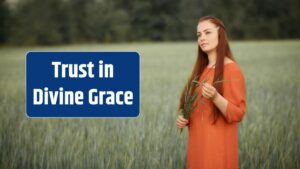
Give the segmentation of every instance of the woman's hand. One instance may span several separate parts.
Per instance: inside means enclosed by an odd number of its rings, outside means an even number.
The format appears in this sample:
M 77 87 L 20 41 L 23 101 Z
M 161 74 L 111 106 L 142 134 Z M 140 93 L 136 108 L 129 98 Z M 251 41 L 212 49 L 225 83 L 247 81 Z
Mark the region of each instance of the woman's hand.
M 181 129 L 185 127 L 186 125 L 187 127 L 187 125 L 189 122 L 190 121 L 186 119 L 181 115 L 179 115 L 176 121 L 176 123 L 177 127 Z
M 214 100 L 216 97 L 218 93 L 216 89 L 211 85 L 208 83 L 203 83 L 202 88 L 202 95 L 206 98 L 212 100 Z

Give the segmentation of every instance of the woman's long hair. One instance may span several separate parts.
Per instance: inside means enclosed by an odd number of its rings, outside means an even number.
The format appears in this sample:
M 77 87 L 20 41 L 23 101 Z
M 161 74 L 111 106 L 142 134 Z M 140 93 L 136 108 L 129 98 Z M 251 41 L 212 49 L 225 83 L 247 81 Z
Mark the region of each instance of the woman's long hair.
M 224 60 L 225 56 L 235 61 L 235 60 L 230 49 L 227 36 L 223 22 L 219 19 L 211 16 L 204 16 L 199 19 L 198 24 L 203 21 L 209 21 L 219 27 L 218 32 L 218 40 L 217 51 L 216 49 L 217 55 L 215 69 L 215 73 L 213 82 L 217 81 L 218 80 L 223 80 Z M 198 43 L 198 51 L 196 61 L 191 74 L 188 81 L 188 84 L 192 84 L 191 83 L 195 76 L 196 77 L 200 78 L 201 75 L 208 64 L 209 63 L 208 56 L 205 52 L 203 52 Z M 181 94 L 179 106 L 179 110 L 183 108 L 184 104 L 184 95 L 187 89 L 187 84 L 186 84 Z M 213 118 L 213 124 L 215 124 L 218 118 L 221 113 L 218 108 L 214 105 Z M 214 86 L 218 92 L 222 95 L 223 95 L 223 87 L 222 83 L 216 83 L 218 84 L 214 84 Z M 195 89 L 193 89 L 194 93 Z

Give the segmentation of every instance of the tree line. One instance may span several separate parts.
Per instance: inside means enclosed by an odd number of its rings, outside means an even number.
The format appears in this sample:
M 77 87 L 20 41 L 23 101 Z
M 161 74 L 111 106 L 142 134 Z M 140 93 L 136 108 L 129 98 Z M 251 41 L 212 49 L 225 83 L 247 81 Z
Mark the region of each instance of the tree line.
M 276 0 L 249 0 L 245 1 L 235 0 L 153 0 L 149 1 L 143 0 L 34 0 L 0 0 L 0 44 L 27 45 L 44 45 L 78 43 L 103 42 L 146 41 L 173 41 L 196 40 L 196 25 L 200 16 L 209 15 L 215 16 L 223 20 L 230 39 L 291 39 L 300 37 L 300 24 L 299 20 L 300 12 L 300 0 L 288 0 L 284 1 Z

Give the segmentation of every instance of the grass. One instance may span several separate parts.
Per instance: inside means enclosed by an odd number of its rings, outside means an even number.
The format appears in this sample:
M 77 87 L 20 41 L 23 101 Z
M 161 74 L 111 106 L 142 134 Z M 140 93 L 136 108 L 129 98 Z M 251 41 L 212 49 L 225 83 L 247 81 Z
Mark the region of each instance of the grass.
M 45 47 L 10 47 L 0 48 L 0 168 L 52 168 L 108 168 L 112 169 L 131 168 L 171 169 L 185 167 L 187 133 L 185 129 L 181 137 L 175 124 L 179 95 L 195 60 L 196 44 L 189 42 L 175 43 L 143 43 L 104 45 L 99 44 Z M 141 110 L 139 118 L 89 119 L 80 118 L 74 119 L 30 119 L 25 116 L 25 55 L 28 50 L 46 51 L 138 51 L 141 56 Z M 300 168 L 300 136 L 299 132 L 300 124 L 299 102 L 300 94 L 300 80 L 297 67 L 300 63 L 300 41 L 251 41 L 247 42 L 232 42 L 231 46 L 246 79 L 247 99 L 247 112 L 239 127 L 239 162 L 240 168 L 272 168 Z

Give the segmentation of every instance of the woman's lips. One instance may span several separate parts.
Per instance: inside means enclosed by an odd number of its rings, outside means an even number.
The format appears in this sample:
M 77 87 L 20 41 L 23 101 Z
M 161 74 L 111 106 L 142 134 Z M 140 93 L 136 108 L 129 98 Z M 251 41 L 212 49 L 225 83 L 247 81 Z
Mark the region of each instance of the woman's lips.
M 206 43 L 201 44 L 202 48 L 203 47 L 208 44 Z

